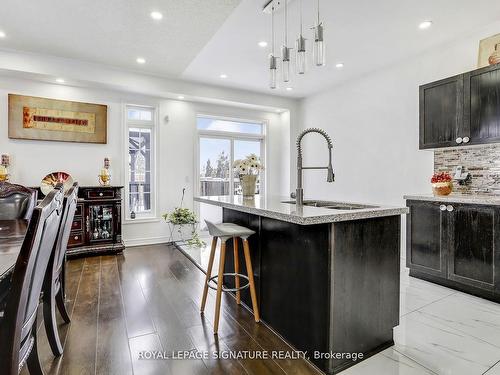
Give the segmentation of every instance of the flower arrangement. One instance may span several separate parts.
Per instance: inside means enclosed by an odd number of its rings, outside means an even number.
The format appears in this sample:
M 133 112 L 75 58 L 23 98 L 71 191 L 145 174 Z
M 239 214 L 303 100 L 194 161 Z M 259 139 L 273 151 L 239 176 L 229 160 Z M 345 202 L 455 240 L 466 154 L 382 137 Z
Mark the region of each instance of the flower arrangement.
M 259 158 L 254 154 L 249 154 L 246 158 L 241 160 L 237 160 L 233 163 L 233 167 L 238 175 L 241 183 L 242 191 L 244 197 L 254 197 L 256 190 L 256 184 L 258 175 L 260 171 L 264 169 L 264 166 L 260 162 Z
M 452 192 L 453 188 L 452 178 L 450 174 L 446 172 L 439 172 L 441 173 L 436 173 L 432 176 L 431 181 L 433 191 L 434 195 L 448 195 Z
M 199 235 L 196 230 L 198 220 L 195 213 L 191 210 L 187 208 L 183 208 L 183 203 L 185 192 L 185 187 L 182 192 L 182 197 L 181 201 L 180 206 L 175 208 L 172 212 L 161 215 L 166 222 L 178 227 L 177 231 L 182 239 L 182 227 L 186 225 L 192 225 L 191 237 L 192 238 L 186 241 L 189 246 L 198 247 L 203 247 L 207 244 L 200 239 Z M 171 239 L 172 237 L 172 231 L 171 233 Z
M 433 174 L 431 179 L 431 183 L 447 182 L 451 182 L 452 180 L 452 178 L 450 174 L 446 172 L 442 172 Z
M 260 162 L 259 158 L 254 154 L 250 154 L 244 159 L 238 160 L 234 160 L 233 167 L 238 174 L 239 175 L 258 175 L 259 172 L 265 168 Z

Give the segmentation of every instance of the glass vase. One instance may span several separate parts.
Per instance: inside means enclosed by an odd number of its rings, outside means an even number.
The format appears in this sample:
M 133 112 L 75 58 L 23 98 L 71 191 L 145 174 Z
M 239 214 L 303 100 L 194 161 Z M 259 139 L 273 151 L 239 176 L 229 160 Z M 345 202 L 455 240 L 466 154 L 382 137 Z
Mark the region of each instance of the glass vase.
M 241 175 L 240 178 L 240 182 L 241 184 L 243 197 L 254 197 L 255 195 L 256 189 L 257 175 Z

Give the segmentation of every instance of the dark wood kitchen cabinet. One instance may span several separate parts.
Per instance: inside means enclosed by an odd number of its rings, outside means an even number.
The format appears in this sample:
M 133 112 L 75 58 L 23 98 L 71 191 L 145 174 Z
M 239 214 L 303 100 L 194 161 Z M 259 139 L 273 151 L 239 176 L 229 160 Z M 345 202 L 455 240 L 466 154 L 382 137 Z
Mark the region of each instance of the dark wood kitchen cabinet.
M 407 235 L 408 249 L 411 249 L 407 257 L 408 266 L 413 269 L 419 270 L 426 273 L 440 277 L 446 277 L 447 271 L 447 236 L 449 214 L 448 216 L 440 208 L 440 204 L 435 202 L 412 202 L 408 204 L 410 212 L 407 218 Z
M 448 279 L 484 290 L 500 292 L 499 286 L 500 276 L 500 245 L 497 238 L 500 233 L 499 220 L 500 209 L 492 206 L 475 205 L 453 204 L 454 209 L 450 216 L 450 231 L 449 266 Z
M 464 99 L 464 85 L 463 76 L 459 75 L 425 85 L 420 87 L 420 129 L 419 133 L 420 149 L 455 146 L 457 137 L 464 131 L 463 111 Z
M 430 149 L 446 147 L 483 144 L 500 142 L 500 63 L 435 82 L 420 86 L 420 102 L 419 106 L 420 118 L 419 145 L 421 149 Z
M 464 87 L 465 101 L 464 124 L 470 135 L 470 144 L 480 144 L 500 142 L 500 66 L 495 65 L 494 67 L 482 69 L 464 75 Z
M 455 203 L 448 202 L 408 201 L 407 206 L 411 209 L 407 221 L 407 265 L 410 269 L 410 275 L 437 283 L 495 301 L 500 302 L 500 207 L 484 205 Z

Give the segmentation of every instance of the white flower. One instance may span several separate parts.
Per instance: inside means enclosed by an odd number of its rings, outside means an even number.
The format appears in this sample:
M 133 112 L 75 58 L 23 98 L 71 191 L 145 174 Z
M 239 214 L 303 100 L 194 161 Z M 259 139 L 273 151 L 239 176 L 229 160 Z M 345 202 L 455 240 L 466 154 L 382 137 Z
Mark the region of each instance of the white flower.
M 233 167 L 236 168 L 240 168 L 238 167 L 242 164 L 242 160 L 238 159 L 239 160 L 235 160 L 233 163 Z

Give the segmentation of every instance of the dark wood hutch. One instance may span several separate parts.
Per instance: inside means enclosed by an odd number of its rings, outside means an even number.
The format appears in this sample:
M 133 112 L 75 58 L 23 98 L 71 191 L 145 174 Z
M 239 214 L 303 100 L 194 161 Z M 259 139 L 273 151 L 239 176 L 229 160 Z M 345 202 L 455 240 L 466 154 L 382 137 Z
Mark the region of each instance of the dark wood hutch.
M 118 253 L 123 251 L 125 247 L 122 240 L 122 224 L 121 220 L 122 194 L 122 190 L 123 186 L 80 186 L 78 194 L 78 202 L 72 226 L 71 234 L 68 242 L 67 257 L 95 254 L 108 253 Z M 39 198 L 44 196 L 39 190 Z

